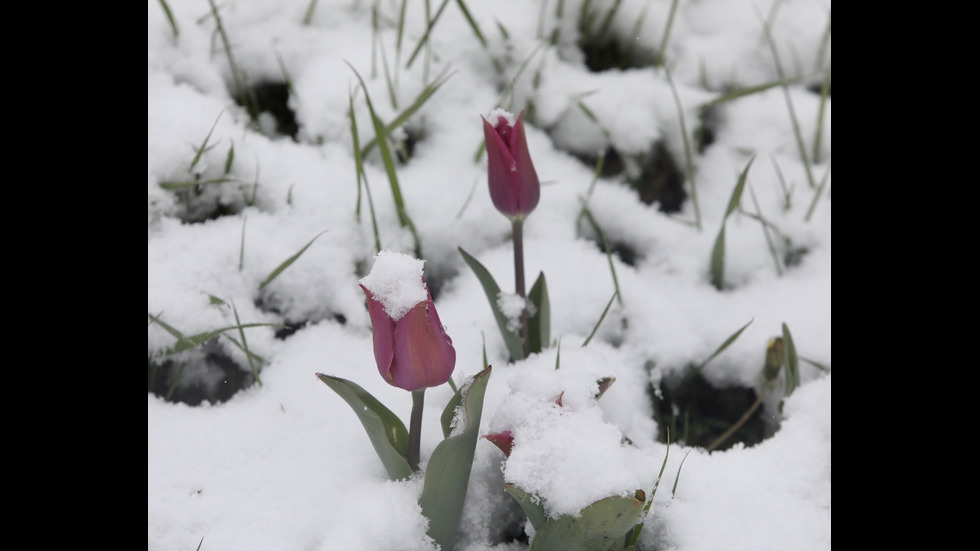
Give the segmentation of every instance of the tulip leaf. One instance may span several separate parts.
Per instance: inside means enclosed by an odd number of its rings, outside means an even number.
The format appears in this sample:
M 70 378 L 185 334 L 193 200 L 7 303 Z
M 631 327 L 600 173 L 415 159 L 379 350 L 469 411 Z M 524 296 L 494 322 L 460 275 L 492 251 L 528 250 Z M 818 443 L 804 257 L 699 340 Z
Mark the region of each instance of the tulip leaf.
M 405 457 L 408 449 L 408 433 L 402 421 L 392 412 L 363 388 L 348 380 L 319 373 L 315 375 L 349 404 L 360 420 L 379 458 L 382 462 L 391 480 L 406 479 L 413 473 Z
M 457 390 L 446 406 L 441 416 L 441 422 L 444 438 L 449 438 L 452 431 L 452 424 L 456 414 L 456 409 L 462 402 L 462 394 Z
M 486 388 L 492 368 L 488 367 L 473 377 L 469 384 L 463 384 L 457 393 L 463 406 L 460 410 L 461 418 L 456 421 L 464 425 L 462 429 L 457 425 L 457 434 L 447 438 L 438 444 L 432 453 L 427 464 L 423 489 L 419 501 L 422 512 L 429 520 L 428 534 L 443 549 L 451 549 L 461 517 L 477 442 Z
M 540 271 L 539 276 L 528 294 L 528 299 L 534 306 L 534 314 L 528 318 L 530 349 L 531 353 L 539 352 L 548 346 L 550 342 L 550 303 L 544 274 Z
M 500 289 L 487 269 L 478 261 L 461 248 L 458 248 L 465 261 L 472 269 L 483 287 L 488 299 L 502 336 L 509 352 L 511 361 L 516 361 L 524 359 L 523 344 L 519 335 L 508 329 L 508 318 L 501 310 L 498 301 Z
M 547 520 L 547 516 L 542 505 L 536 496 L 527 492 L 514 484 L 505 483 L 505 489 L 515 498 L 522 508 L 535 530 L 540 529 L 541 525 Z
M 583 509 L 578 517 L 567 515 L 547 519 L 536 532 L 531 542 L 529 551 L 606 551 L 616 548 L 621 549 L 626 545 L 625 537 L 627 533 L 638 521 L 643 511 L 644 501 L 631 497 L 612 496 L 596 502 Z

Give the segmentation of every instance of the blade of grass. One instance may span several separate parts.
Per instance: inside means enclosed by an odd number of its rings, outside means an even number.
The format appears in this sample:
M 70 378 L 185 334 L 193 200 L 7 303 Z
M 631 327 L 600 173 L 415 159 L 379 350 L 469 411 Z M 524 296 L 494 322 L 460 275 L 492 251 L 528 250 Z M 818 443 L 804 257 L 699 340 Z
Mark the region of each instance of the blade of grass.
M 782 330 L 784 357 L 786 378 L 785 387 L 785 396 L 790 396 L 796 388 L 800 387 L 799 361 L 793 339 L 787 324 L 783 322 Z
M 798 151 L 805 168 L 808 182 L 811 188 L 815 188 L 816 184 L 812 172 L 811 163 L 808 157 L 795 111 L 792 101 L 788 85 L 784 84 L 782 88 L 789 113 L 792 127 L 797 146 Z M 781 63 L 776 45 L 773 37 L 769 25 L 763 22 L 763 26 L 766 38 L 771 50 L 774 66 L 780 79 L 785 80 L 786 76 Z
M 677 4 L 678 6 L 678 0 L 672 0 L 663 36 L 654 61 L 654 67 L 658 67 L 663 66 L 664 55 L 666 51 L 673 23 L 675 19 Z
M 387 143 L 387 134 L 381 121 L 374 109 L 365 83 L 354 67 L 345 61 L 359 80 L 364 91 L 368 108 L 370 112 L 375 131 L 377 142 L 389 181 L 401 226 L 409 230 L 413 238 L 415 246 L 415 254 L 417 258 L 422 258 L 420 241 L 414 225 L 407 214 L 398 181 L 393 157 Z
M 728 218 L 735 210 L 738 207 L 747 177 L 749 169 L 754 161 L 755 155 L 749 161 L 743 170 L 733 191 L 721 223 L 721 227 L 712 250 L 710 261 L 710 273 L 712 285 L 719 291 L 723 290 L 724 282 L 725 238 L 726 222 Z
M 447 74 L 449 68 L 446 68 L 438 75 L 434 81 L 427 85 L 409 106 L 395 117 L 390 123 L 384 126 L 384 135 L 389 135 L 402 125 L 424 105 L 424 104 L 454 73 Z M 377 145 L 377 137 L 371 139 L 362 149 L 361 155 L 366 157 L 373 147 Z M 370 100 L 368 100 L 369 108 L 371 107 Z M 364 92 L 367 94 L 366 87 Z
M 667 446 L 664 459 L 656 481 L 644 507 L 643 518 L 648 514 L 651 507 L 665 469 L 669 455 L 670 440 L 669 439 L 669 427 L 667 430 Z M 636 525 L 631 530 L 628 536 L 628 541 L 625 549 L 635 549 L 640 533 L 645 523 L 641 522 Z
M 443 1 L 433 18 L 429 20 L 425 31 L 406 63 L 406 69 L 411 67 L 412 63 L 424 44 L 428 42 L 431 32 L 449 1 L 450 0 L 443 0 Z
M 296 253 L 285 260 L 268 275 L 265 280 L 260 283 L 259 290 L 263 289 L 265 287 L 278 277 L 281 273 L 296 261 L 316 240 L 319 237 L 329 230 L 324 230 L 318 234 Z
M 759 204 L 753 188 L 749 187 L 751 197 L 757 213 L 758 219 L 762 222 L 761 226 L 767 243 L 768 248 L 773 259 L 775 268 L 778 276 L 782 276 L 784 272 L 780 258 L 768 229 L 769 224 L 762 219 L 761 208 Z
M 825 76 L 821 88 L 821 93 L 814 138 L 812 159 L 814 163 L 819 163 L 821 158 L 821 149 L 822 133 L 825 109 L 830 90 L 831 78 L 831 69 L 829 64 L 825 72 Z
M 818 186 L 804 219 L 807 222 L 809 222 L 817 205 L 819 200 L 823 193 L 829 181 L 829 177 L 831 168 L 829 162 L 826 171 Z
M 268 327 L 286 328 L 287 326 L 279 324 L 261 323 L 255 323 L 225 327 L 191 336 L 186 336 L 180 331 L 166 323 L 158 317 L 148 313 L 148 316 L 151 321 L 157 324 L 177 339 L 177 341 L 174 345 L 163 352 L 164 355 L 169 355 L 184 351 L 197 346 L 226 331 L 239 328 Z
M 317 0 L 311 0 L 308 6 L 302 21 L 303 25 L 307 26 L 311 23 L 314 12 L 317 4 Z
M 677 488 L 682 467 L 687 458 L 691 451 L 692 450 L 688 450 L 681 462 L 678 468 L 675 479 L 674 484 L 672 488 L 672 498 L 676 495 Z
M 238 271 L 241 272 L 243 268 L 244 259 L 245 241 L 245 231 L 247 220 L 247 216 L 243 216 L 243 221 L 240 240 L 240 245 L 239 260 Z
M 158 0 L 164 12 L 168 22 L 172 30 L 173 36 L 175 40 L 177 39 L 179 34 L 178 27 L 172 12 L 169 6 L 165 0 Z
M 200 147 L 195 148 L 195 155 L 192 160 L 188 169 L 189 172 L 193 172 L 194 168 L 199 161 L 204 152 L 214 147 L 209 148 L 207 145 L 216 126 L 222 115 L 224 110 L 222 110 L 218 115 Z
M 241 67 L 236 62 L 232 51 L 231 44 L 223 25 L 216 6 L 213 0 L 208 0 L 215 23 L 216 27 L 215 31 L 221 39 L 228 62 L 233 81 L 233 88 L 234 96 L 241 99 L 250 117 L 253 121 L 257 119 L 259 112 L 258 101 L 253 88 L 248 85 L 248 79 Z
M 359 134 L 353 107 L 353 93 L 349 91 L 349 107 L 348 114 L 350 121 L 352 140 L 352 149 L 354 156 L 358 190 L 355 211 L 355 218 L 360 223 L 361 183 L 363 179 L 363 185 L 367 199 L 375 243 L 375 248 L 376 252 L 381 252 L 381 246 L 379 232 L 373 202 L 369 188 L 367 175 L 364 169 L 359 138 Z
M 682 105 L 668 68 L 664 67 L 664 73 L 671 89 L 678 113 L 680 128 L 684 146 L 686 174 L 687 180 L 690 185 L 690 194 L 695 216 L 695 226 L 699 232 L 702 230 L 700 210 L 698 201 L 697 190 L 694 173 L 693 158 L 690 141 L 686 127 Z
M 249 351 L 246 339 L 238 313 L 234 303 L 232 303 L 232 307 L 241 341 L 241 346 L 245 353 L 249 363 L 253 376 L 260 387 L 263 386 L 258 372 L 258 368 L 253 359 L 253 354 Z
M 595 325 L 593 329 L 589 335 L 585 340 L 581 346 L 586 347 L 596 333 L 599 327 L 603 321 L 607 314 L 614 300 L 618 295 L 618 291 L 614 291 L 614 292 L 604 309 L 599 319 Z
M 793 77 L 791 78 L 781 78 L 775 81 L 770 82 L 748 87 L 739 88 L 735 90 L 725 93 L 707 102 L 700 105 L 699 108 L 703 110 L 720 104 L 728 102 L 751 95 L 760 93 L 773 88 L 799 82 L 802 77 Z
M 612 277 L 615 290 L 615 296 L 620 305 L 623 305 L 622 295 L 612 257 L 611 249 L 605 236 L 589 209 L 584 199 L 580 197 L 580 202 L 582 202 L 582 211 L 586 216 L 592 227 L 600 239 L 606 254 Z
M 159 186 L 164 189 L 171 190 L 177 190 L 200 186 L 233 182 L 237 180 L 231 178 L 218 178 L 212 179 L 195 181 L 173 182 L 172 181 L 160 182 Z
M 718 356 L 738 338 L 741 334 L 754 320 L 753 318 L 730 336 L 705 360 L 701 364 L 695 368 L 698 371 L 702 370 L 707 364 Z
M 770 159 L 776 171 L 779 182 L 780 183 L 784 199 L 783 206 L 783 211 L 788 211 L 791 207 L 792 191 L 792 187 L 788 186 L 783 173 L 774 155 L 770 155 Z

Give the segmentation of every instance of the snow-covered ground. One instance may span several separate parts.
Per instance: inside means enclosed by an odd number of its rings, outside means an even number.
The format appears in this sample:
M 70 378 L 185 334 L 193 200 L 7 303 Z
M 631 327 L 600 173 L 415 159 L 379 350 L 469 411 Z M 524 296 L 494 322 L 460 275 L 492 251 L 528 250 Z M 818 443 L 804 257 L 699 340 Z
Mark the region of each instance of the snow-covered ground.
M 457 351 L 454 381 L 459 385 L 491 364 L 480 433 L 513 430 L 516 448 L 509 458 L 486 439 L 479 439 L 455 550 L 526 550 L 531 530 L 504 482 L 538 495 L 550 515 L 574 514 L 603 497 L 652 491 L 666 456 L 664 474 L 639 539 L 638 550 L 828 550 L 831 545 L 831 189 L 831 100 L 820 95 L 830 70 L 830 0 L 680 0 L 668 32 L 671 0 L 591 1 L 583 17 L 582 0 L 430 1 L 428 18 L 438 15 L 427 42 L 407 64 L 427 29 L 426 2 L 419 0 L 229 0 L 215 4 L 222 32 L 208 0 L 148 2 L 148 519 L 149 550 L 433 550 L 418 503 L 422 479 L 391 482 L 351 407 L 314 376 L 319 372 L 355 381 L 408 423 L 412 395 L 378 376 L 364 294 L 359 286 L 380 248 L 420 256 L 438 313 Z M 457 249 L 479 258 L 506 293 L 514 291 L 511 226 L 489 200 L 481 118 L 497 108 L 524 113 L 529 149 L 542 184 L 540 203 L 523 225 L 527 284 L 544 272 L 550 297 L 553 347 L 512 364 L 483 289 Z M 789 329 L 799 357 L 800 386 L 784 397 L 783 373 L 756 413 L 763 441 L 731 442 L 710 453 L 691 436 L 700 413 L 731 389 L 760 393 L 767 343 Z M 365 158 L 366 185 L 359 186 L 348 109 L 352 106 L 362 147 L 376 136 L 359 74 L 381 121 L 392 122 L 433 82 L 443 82 L 395 136 L 410 137 L 411 155 L 396 166 L 398 186 L 418 239 L 402 224 L 378 146 Z M 288 85 L 293 128 L 264 112 L 255 125 L 233 96 L 236 83 Z M 590 71 L 596 52 L 581 47 L 618 5 L 606 31 L 637 66 Z M 421 447 L 422 468 L 442 436 L 438 417 L 454 391 L 446 385 L 427 390 Z M 738 338 L 703 367 L 700 409 L 683 413 L 683 380 L 743 326 Z M 189 337 L 240 325 L 188 350 L 170 354 L 178 332 Z M 711 258 L 722 226 L 725 246 L 722 290 L 713 285 Z M 615 251 L 611 264 L 582 209 L 584 204 Z M 726 217 L 733 190 L 748 165 L 740 206 Z M 605 175 L 594 181 L 598 152 L 607 150 Z M 606 376 L 617 381 L 596 401 L 597 380 Z M 747 92 L 705 111 L 703 106 L 732 92 Z M 619 293 L 587 346 L 583 346 L 618 288 Z M 648 204 L 630 182 L 662 198 Z M 685 147 L 692 149 L 693 179 L 686 176 Z M 666 205 L 683 182 L 679 211 Z M 487 44 L 483 46 L 461 7 L 467 8 Z M 696 140 L 703 127 L 712 138 L 699 152 Z M 670 436 L 669 456 L 664 426 L 689 427 Z M 754 91 L 785 76 L 788 84 Z

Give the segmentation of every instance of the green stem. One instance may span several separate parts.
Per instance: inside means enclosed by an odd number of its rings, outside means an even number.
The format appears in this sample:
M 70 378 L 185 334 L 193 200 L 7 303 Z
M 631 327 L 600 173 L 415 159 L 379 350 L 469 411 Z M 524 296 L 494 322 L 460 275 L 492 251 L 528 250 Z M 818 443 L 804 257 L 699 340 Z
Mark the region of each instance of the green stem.
M 410 422 L 408 446 L 407 461 L 413 472 L 419 472 L 420 452 L 420 437 L 425 388 L 412 391 L 413 404 Z
M 516 292 L 522 299 L 526 299 L 524 272 L 523 239 L 523 217 L 518 217 L 513 219 L 513 240 Z M 522 310 L 521 317 L 521 337 L 525 358 L 529 353 L 529 332 L 526 307 Z

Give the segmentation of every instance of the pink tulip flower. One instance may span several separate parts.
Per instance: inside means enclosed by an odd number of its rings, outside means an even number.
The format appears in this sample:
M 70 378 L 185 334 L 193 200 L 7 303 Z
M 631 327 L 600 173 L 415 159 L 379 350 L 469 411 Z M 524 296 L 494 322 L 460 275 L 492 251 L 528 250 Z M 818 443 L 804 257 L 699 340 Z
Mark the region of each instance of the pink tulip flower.
M 419 302 L 399 319 L 394 319 L 389 315 L 384 306 L 364 285 L 360 285 L 366 294 L 369 313 L 373 327 L 373 339 L 375 356 L 380 374 L 391 385 L 411 391 L 442 385 L 450 378 L 455 366 L 456 354 L 450 338 L 445 332 L 426 285 L 426 300 Z
M 539 202 L 540 194 L 540 184 L 529 153 L 522 119 L 523 110 L 512 127 L 509 122 L 510 114 L 498 109 L 490 113 L 490 121 L 483 117 L 483 123 L 488 162 L 488 175 L 490 194 L 495 207 L 502 213 L 511 218 L 523 218 L 532 212 Z

